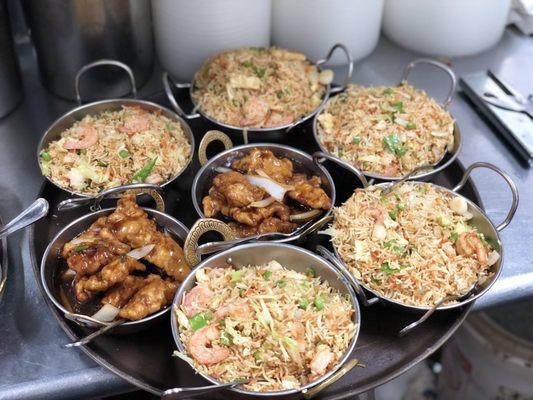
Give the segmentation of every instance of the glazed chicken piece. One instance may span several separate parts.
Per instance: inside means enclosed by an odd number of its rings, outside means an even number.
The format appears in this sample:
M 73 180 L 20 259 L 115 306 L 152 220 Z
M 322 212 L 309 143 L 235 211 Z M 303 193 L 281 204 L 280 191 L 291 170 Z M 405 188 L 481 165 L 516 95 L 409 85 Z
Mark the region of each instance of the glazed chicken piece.
M 115 285 L 115 284 L 123 282 L 133 271 L 143 271 L 146 269 L 145 265 L 130 257 L 126 256 L 121 256 L 116 259 L 102 268 L 102 270 L 97 273 L 87 277 L 82 277 L 75 285 L 76 298 L 81 302 L 89 300 L 96 292 L 103 292 Z
M 213 181 L 213 188 L 222 195 L 228 205 L 232 207 L 245 207 L 252 203 L 263 199 L 269 195 L 260 187 L 250 184 L 244 175 L 235 171 L 230 171 L 217 175 Z
M 155 221 L 149 219 L 146 213 L 137 204 L 132 196 L 121 198 L 118 202 L 117 210 L 108 217 L 108 224 L 111 224 L 110 231 L 117 239 L 135 248 L 151 244 L 155 245 L 153 250 L 144 258 L 163 270 L 168 275 L 180 281 L 184 279 L 190 271 L 190 269 L 185 260 L 182 248 L 169 236 L 158 231 Z
M 256 226 L 251 226 L 235 222 L 229 222 L 228 224 L 233 230 L 238 237 L 246 237 L 262 233 L 276 232 L 285 233 L 291 233 L 297 228 L 297 224 L 287 221 L 283 221 L 278 218 L 272 217 L 266 219 L 262 221 L 260 225 Z
M 319 176 L 314 176 L 309 180 L 304 174 L 294 174 L 291 183 L 295 189 L 288 192 L 288 196 L 292 199 L 303 205 L 313 209 L 320 209 L 329 210 L 331 207 L 331 200 L 324 190 L 321 187 L 321 182 Z
M 102 304 L 110 304 L 118 308 L 123 307 L 133 296 L 137 291 L 145 285 L 145 278 L 143 277 L 130 275 L 126 277 L 124 281 L 115 285 L 107 291 L 105 295 L 101 301 Z
M 277 217 L 283 221 L 288 221 L 290 216 L 290 211 L 289 207 L 282 203 L 278 202 L 275 202 L 266 207 L 256 208 L 252 207 L 242 208 L 231 208 L 227 215 L 236 221 L 251 226 L 257 226 L 264 220 L 273 216 Z
M 136 292 L 131 300 L 119 311 L 119 317 L 130 320 L 138 320 L 158 311 L 172 302 L 175 293 L 178 287 L 177 283 L 170 280 L 164 280 L 158 275 L 152 274 L 145 278 L 145 285 Z
M 233 161 L 232 166 L 233 168 L 248 174 L 257 175 L 257 171 L 261 170 L 274 180 L 281 183 L 286 183 L 291 177 L 293 173 L 293 166 L 291 161 L 285 158 L 278 158 L 269 150 L 264 150 L 255 148 L 250 151 L 248 155 L 240 159 Z
M 104 243 L 97 244 L 93 244 L 89 246 L 81 245 L 77 249 L 83 248 L 83 250 L 70 252 L 72 253 L 67 259 L 67 263 L 70 269 L 74 270 L 80 276 L 93 274 L 99 271 L 104 266 L 110 263 L 114 259 L 118 257 L 119 253 L 114 252 Z

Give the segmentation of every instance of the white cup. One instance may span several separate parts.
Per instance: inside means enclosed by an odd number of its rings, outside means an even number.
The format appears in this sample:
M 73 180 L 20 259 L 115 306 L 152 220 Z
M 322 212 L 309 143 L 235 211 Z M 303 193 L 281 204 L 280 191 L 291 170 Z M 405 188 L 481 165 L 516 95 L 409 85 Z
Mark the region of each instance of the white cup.
M 347 46 L 355 60 L 359 60 L 371 53 L 377 44 L 380 31 L 383 6 L 383 0 L 273 0 L 272 7 L 272 42 L 276 45 L 301 51 L 311 59 L 315 61 L 324 57 L 333 44 L 341 42 Z M 345 58 L 340 53 L 333 56 L 331 66 L 339 66 L 345 62 Z
M 223 50 L 247 46 L 269 46 L 270 42 L 271 12 L 271 0 L 152 0 L 152 8 L 156 48 L 161 65 L 176 80 L 188 83 L 206 58 Z

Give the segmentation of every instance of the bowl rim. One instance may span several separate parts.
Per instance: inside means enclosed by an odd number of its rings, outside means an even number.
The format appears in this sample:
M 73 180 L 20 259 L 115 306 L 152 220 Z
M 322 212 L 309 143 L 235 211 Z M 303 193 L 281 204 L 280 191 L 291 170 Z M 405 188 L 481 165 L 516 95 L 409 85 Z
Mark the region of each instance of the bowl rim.
M 201 269 L 205 268 L 208 263 L 214 258 L 219 258 L 230 257 L 232 253 L 238 250 L 260 248 L 266 249 L 275 247 L 306 254 L 312 257 L 325 267 L 335 274 L 345 287 L 355 312 L 353 319 L 355 326 L 355 331 L 349 345 L 341 358 L 333 368 L 321 377 L 310 382 L 297 389 L 292 389 L 277 391 L 259 392 L 235 388 L 228 389 L 241 394 L 252 396 L 280 396 L 294 394 L 307 390 L 319 384 L 327 379 L 337 372 L 348 360 L 354 351 L 361 329 L 361 311 L 358 299 L 352 286 L 347 278 L 342 274 L 328 261 L 316 254 L 306 249 L 296 246 L 284 243 L 266 242 L 255 242 L 236 246 L 230 249 L 215 254 L 207 258 L 195 267 L 181 284 L 176 293 L 171 306 L 172 309 L 170 319 L 172 334 L 175 343 L 179 351 L 185 352 L 185 348 L 179 336 L 179 330 L 174 311 L 175 307 L 179 307 L 180 303 L 185 291 L 185 286 L 196 279 L 196 272 Z M 194 371 L 210 382 L 216 385 L 221 384 L 222 382 L 200 372 L 190 364 L 189 365 Z

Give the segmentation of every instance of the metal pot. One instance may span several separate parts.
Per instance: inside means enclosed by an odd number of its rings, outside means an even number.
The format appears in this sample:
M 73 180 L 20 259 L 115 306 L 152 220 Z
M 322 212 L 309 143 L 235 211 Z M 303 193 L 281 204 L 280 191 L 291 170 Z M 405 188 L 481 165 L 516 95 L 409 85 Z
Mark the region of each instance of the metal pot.
M 414 180 L 429 180 L 438 173 L 446 168 L 454 162 L 460 151 L 462 143 L 461 133 L 457 124 L 458 123 L 454 123 L 454 144 L 452 149 L 448 151 L 439 162 L 428 171 L 424 170 L 423 172 L 415 174 L 408 179 Z M 446 98 L 441 106 L 446 110 L 451 102 L 457 83 L 457 79 L 454 72 L 446 65 L 437 61 L 429 59 L 418 59 L 408 64 L 405 69 L 399 83 L 407 80 L 412 69 L 416 66 L 422 64 L 426 64 L 434 66 L 444 71 L 450 79 L 451 84 L 450 89 Z M 324 111 L 325 104 L 316 115 L 313 120 L 313 132 L 316 143 L 325 154 L 328 154 L 330 160 L 340 164 L 350 164 L 329 153 L 329 150 L 320 142 L 318 134 L 318 116 Z M 369 172 L 362 171 L 363 174 L 369 178 L 385 181 L 394 181 L 402 179 L 402 177 L 391 177 Z
M 336 199 L 336 194 L 334 182 L 328 171 L 319 162 L 314 160 L 310 155 L 302 151 L 282 144 L 262 143 L 257 143 L 233 147 L 233 144 L 230 138 L 220 131 L 208 131 L 204 136 L 200 143 L 198 153 L 199 160 L 202 167 L 197 173 L 194 179 L 191 191 L 191 195 L 194 207 L 200 218 L 205 218 L 201 205 L 203 197 L 207 195 L 209 190 L 212 185 L 213 180 L 217 173 L 215 170 L 219 167 L 224 167 L 229 168 L 234 160 L 245 156 L 252 148 L 266 149 L 272 151 L 275 156 L 287 158 L 292 161 L 296 171 L 303 173 L 309 176 L 314 175 L 319 176 L 322 182 L 322 187 L 331 199 L 332 207 L 327 211 L 325 215 L 330 215 Z M 219 141 L 223 143 L 226 150 L 207 160 L 206 150 L 208 145 L 214 141 Z
M 77 72 L 86 64 L 99 59 L 112 59 L 130 65 L 140 86 L 149 78 L 152 71 L 154 55 L 150 0 L 93 0 L 89 2 L 82 0 L 23 0 L 25 14 L 38 57 L 41 77 L 44 84 L 54 94 L 71 100 L 75 99 L 75 90 L 72 84 Z M 107 98 L 115 98 L 128 94 L 128 81 L 116 75 L 117 71 L 108 68 L 95 71 L 84 80 L 84 90 L 88 99 Z
M 325 58 L 318 61 L 314 64 L 320 69 L 321 66 L 327 63 L 337 49 L 341 49 L 344 53 L 347 59 L 347 71 L 343 82 L 341 86 L 335 87 L 327 86 L 322 102 L 317 108 L 307 115 L 298 120 L 284 126 L 269 128 L 247 128 L 226 124 L 217 120 L 203 112 L 194 99 L 192 94 L 195 89 L 195 83 L 194 79 L 191 83 L 175 83 L 171 78 L 167 72 L 164 73 L 162 79 L 164 89 L 171 104 L 175 111 L 181 116 L 187 119 L 194 119 L 201 116 L 235 137 L 239 138 L 244 136 L 245 143 L 249 140 L 266 140 L 279 141 L 285 138 L 286 134 L 294 127 L 313 117 L 327 101 L 330 95 L 343 91 L 351 79 L 353 68 L 353 59 L 347 47 L 338 43 L 331 48 Z M 181 108 L 172 91 L 171 85 L 179 89 L 189 89 L 189 95 L 190 99 L 193 104 L 193 112 L 187 113 Z
M 42 150 L 51 142 L 59 139 L 62 133 L 76 122 L 80 120 L 87 115 L 97 115 L 103 112 L 120 110 L 124 106 L 136 106 L 148 111 L 157 112 L 181 124 L 184 132 L 191 146 L 191 153 L 188 161 L 186 165 L 172 177 L 160 186 L 165 186 L 175 180 L 183 173 L 190 163 L 192 159 L 195 146 L 194 136 L 188 123 L 171 110 L 155 103 L 143 100 L 136 99 L 135 79 L 131 70 L 124 64 L 109 60 L 101 60 L 84 66 L 79 72 L 76 77 L 76 96 L 80 106 L 68 112 L 53 122 L 43 135 L 37 148 L 37 162 L 39 162 L 39 156 Z M 82 74 L 97 65 L 111 64 L 122 67 L 128 74 L 131 82 L 134 99 L 117 99 L 103 100 L 81 105 L 81 97 L 79 89 L 79 80 Z M 84 193 L 77 192 L 61 187 L 45 175 L 45 177 L 48 181 L 60 189 L 77 196 L 84 197 L 93 197 Z
M 321 254 L 338 268 L 350 281 L 363 304 L 367 306 L 380 302 L 387 303 L 405 310 L 425 313 L 419 321 L 421 323 L 426 319 L 436 310 L 449 310 L 462 307 L 476 300 L 488 291 L 499 277 L 502 269 L 504 252 L 502 243 L 499 234 L 511 221 L 516 211 L 519 201 L 519 195 L 515 184 L 507 174 L 497 167 L 491 164 L 483 162 L 478 162 L 469 166 L 465 171 L 461 180 L 452 190 L 435 184 L 429 183 L 437 188 L 455 196 L 459 196 L 467 202 L 468 210 L 474 217 L 469 221 L 492 243 L 496 244 L 500 257 L 496 263 L 490 267 L 491 276 L 477 285 L 467 298 L 461 299 L 454 303 L 437 306 L 418 306 L 410 305 L 382 296 L 367 285 L 353 276 L 341 259 L 337 250 L 334 245 L 334 255 L 324 248 L 320 249 Z M 511 190 L 513 198 L 509 212 L 503 222 L 496 226 L 479 207 L 470 200 L 458 193 L 467 182 L 472 171 L 477 168 L 487 168 L 493 170 L 503 178 Z M 376 185 L 382 188 L 390 187 L 390 181 Z M 369 187 L 368 183 L 362 180 L 363 188 Z M 419 185 L 423 182 L 413 181 L 413 185 Z M 416 327 L 419 323 L 414 323 L 412 328 Z
M 356 331 L 347 350 L 339 362 L 330 372 L 298 389 L 270 392 L 255 392 L 234 387 L 229 389 L 246 396 L 270 397 L 275 396 L 286 396 L 292 398 L 298 393 L 304 392 L 305 397 L 311 397 L 338 379 L 356 364 L 353 359 L 349 361 L 358 337 L 361 322 L 359 305 L 353 289 L 343 275 L 338 273 L 336 269 L 322 258 L 311 252 L 302 248 L 285 244 L 263 242 L 241 245 L 214 255 L 197 265 L 181 285 L 174 298 L 173 307 L 179 307 L 186 292 L 192 289 L 195 284 L 196 274 L 201 269 L 223 267 L 229 262 L 236 267 L 262 264 L 275 260 L 287 268 L 304 273 L 307 268 L 312 267 L 323 280 L 328 282 L 332 287 L 349 296 L 355 313 L 352 320 L 356 325 Z M 189 237 L 193 236 L 197 238 L 206 232 L 214 230 L 224 234 L 224 224 L 211 221 L 199 221 L 192 227 Z M 180 352 L 185 352 L 185 347 L 181 341 L 179 334 L 179 328 L 174 314 L 171 318 L 172 333 L 177 347 Z M 189 240 L 184 249 L 186 254 L 194 251 L 197 244 Z M 222 383 L 214 378 L 197 372 L 213 384 L 218 386 Z
M 92 207 L 93 211 L 73 221 L 56 234 L 47 247 L 41 261 L 41 282 L 47 296 L 54 305 L 62 312 L 65 317 L 81 326 L 96 328 L 106 327 L 111 324 L 98 321 L 85 315 L 72 313 L 60 301 L 58 289 L 55 279 L 61 250 L 64 244 L 71 240 L 86 229 L 100 217 L 111 214 L 116 208 L 100 209 L 98 200 Z M 180 244 L 184 243 L 189 230 L 180 222 L 164 212 L 164 204 L 160 194 L 161 188 L 156 185 L 144 184 L 136 184 L 113 188 L 113 193 L 109 193 L 109 195 L 128 190 L 137 193 L 150 194 L 156 203 L 158 210 L 142 207 L 151 219 L 155 220 L 158 226 L 166 231 Z M 131 333 L 136 332 L 149 326 L 164 317 L 169 311 L 170 306 L 137 321 L 131 321 L 123 323 L 114 328 L 113 333 Z

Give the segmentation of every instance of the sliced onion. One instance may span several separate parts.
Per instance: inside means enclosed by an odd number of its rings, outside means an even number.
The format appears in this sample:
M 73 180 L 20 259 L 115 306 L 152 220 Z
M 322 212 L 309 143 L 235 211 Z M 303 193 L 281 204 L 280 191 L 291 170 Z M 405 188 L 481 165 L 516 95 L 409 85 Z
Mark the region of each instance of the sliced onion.
M 488 258 L 487 262 L 488 266 L 492 266 L 493 265 L 499 260 L 500 256 L 498 252 L 494 250 L 488 254 Z
M 232 172 L 233 170 L 230 168 L 225 167 L 221 166 L 214 168 L 215 172 L 222 173 Z
M 322 210 L 317 209 L 313 209 L 313 210 L 308 211 L 298 214 L 290 215 L 289 220 L 292 222 L 300 222 L 310 220 L 316 217 L 322 213 Z
M 62 278 L 64 279 L 68 279 L 72 277 L 72 278 L 76 275 L 76 271 L 72 269 L 69 268 L 63 273 Z
M 274 179 L 269 176 L 265 171 L 259 169 L 257 170 L 256 171 L 257 175 L 261 177 L 266 178 L 272 181 L 278 185 L 286 189 L 287 190 L 294 190 L 294 186 L 293 185 L 289 185 L 278 182 Z
M 114 320 L 118 314 L 120 310 L 116 307 L 110 304 L 106 303 L 91 317 L 95 319 L 102 322 L 110 322 Z
M 127 255 L 128 256 L 137 260 L 141 259 L 147 255 L 152 251 L 155 246 L 154 244 L 150 244 L 130 251 Z
M 280 185 L 280 184 L 268 178 L 258 176 L 246 175 L 248 182 L 263 189 L 267 192 L 278 201 L 282 202 L 284 198 L 285 194 L 288 190 Z
M 256 201 L 252 203 L 249 204 L 250 207 L 261 208 L 267 207 L 268 206 L 277 200 L 273 197 L 271 196 L 262 200 Z

